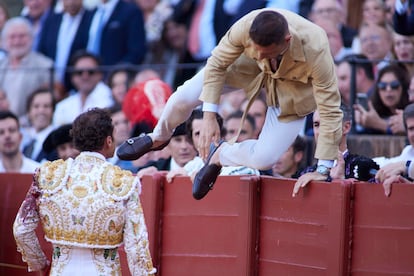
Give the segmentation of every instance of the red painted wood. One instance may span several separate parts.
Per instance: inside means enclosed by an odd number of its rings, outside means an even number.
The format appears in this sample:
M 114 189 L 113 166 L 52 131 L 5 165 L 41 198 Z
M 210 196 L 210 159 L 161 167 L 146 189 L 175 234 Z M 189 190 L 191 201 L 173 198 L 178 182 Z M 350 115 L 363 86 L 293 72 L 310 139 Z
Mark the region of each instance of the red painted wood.
M 163 230 L 162 275 L 224 275 L 251 275 L 252 257 L 252 242 L 255 226 L 250 222 L 255 220 L 255 195 L 257 180 L 251 180 L 240 181 L 240 177 L 226 177 L 224 181 L 219 181 L 205 198 L 199 201 L 192 198 L 191 192 L 192 188 L 189 178 L 179 177 L 171 183 L 167 183 L 164 188 Z
M 0 220 L 1 224 L 0 231 L 0 275 L 11 275 L 15 276 L 26 275 L 41 275 L 37 272 L 28 273 L 26 264 L 22 261 L 20 253 L 17 252 L 17 248 L 14 239 L 12 226 L 16 215 L 21 204 L 24 199 L 29 188 L 32 182 L 32 175 L 28 174 L 21 174 L 17 173 L 13 174 L 6 174 L 0 173 L 0 187 L 1 191 L 0 196 Z M 37 230 L 39 240 L 46 256 L 51 256 L 52 248 L 50 244 L 45 241 L 43 232 L 39 226 Z
M 381 185 L 365 183 L 335 182 L 329 184 L 321 182 L 310 183 L 295 199 L 291 197 L 294 181 L 263 177 L 220 176 L 212 192 L 199 202 L 191 197 L 191 181 L 186 177 L 177 177 L 171 184 L 166 181 L 162 173 L 143 178 L 141 198 L 149 233 L 151 254 L 161 276 L 186 275 L 241 275 L 252 276 L 289 275 L 414 275 L 414 199 L 414 185 L 394 184 L 391 197 L 386 198 Z M 31 182 L 31 175 L 9 174 L 0 174 L 0 222 L 0 275 L 37 275 L 27 273 L 12 236 L 12 222 Z M 129 275 L 125 254 L 121 254 L 124 275 Z
M 150 250 L 154 266 L 160 271 L 159 257 L 161 248 L 160 245 L 161 218 L 162 198 L 162 187 L 165 180 L 164 175 L 166 174 L 159 173 L 152 177 L 148 176 L 144 176 L 141 184 L 142 190 L 140 198 L 145 217 L 150 243 Z M 119 249 L 119 251 L 122 269 L 122 274 L 125 276 L 131 275 L 129 270 L 125 251 L 123 245 Z
M 329 184 L 314 183 L 298 194 L 297 198 L 292 198 L 293 182 L 286 180 L 279 181 L 278 185 L 274 185 L 274 179 L 266 177 L 262 179 L 261 192 L 260 237 L 260 250 L 259 269 L 260 275 L 268 275 L 273 271 L 277 271 L 284 275 L 325 275 L 328 266 L 327 261 L 328 235 L 329 207 L 329 198 L 326 197 L 326 191 L 330 190 Z
M 414 185 L 406 184 L 394 184 L 390 198 L 385 197 L 381 185 L 377 185 L 361 183 L 355 186 L 354 211 L 352 253 L 352 275 L 373 275 L 389 276 L 394 275 L 414 275 Z

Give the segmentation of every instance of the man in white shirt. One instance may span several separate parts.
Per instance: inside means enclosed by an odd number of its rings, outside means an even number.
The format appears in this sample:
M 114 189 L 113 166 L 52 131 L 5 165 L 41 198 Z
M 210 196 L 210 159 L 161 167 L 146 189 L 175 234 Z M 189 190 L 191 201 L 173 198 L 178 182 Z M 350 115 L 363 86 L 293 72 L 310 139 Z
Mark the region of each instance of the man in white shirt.
M 6 173 L 10 172 L 15 173 L 34 173 L 37 167 L 41 165 L 39 163 L 28 158 L 23 155 L 20 149 L 20 144 L 22 140 L 22 134 L 20 131 L 20 126 L 18 118 L 15 114 L 9 111 L 0 111 L 0 173 Z
M 410 104 L 404 109 L 403 118 L 406 129 L 407 136 L 409 143 L 402 151 L 400 155 L 392 158 L 379 157 L 374 159 L 379 165 L 380 163 L 381 168 L 377 173 L 375 177 L 378 182 L 382 183 L 384 188 L 384 192 L 386 196 L 390 196 L 392 183 L 402 183 L 413 184 L 414 172 L 414 125 L 414 104 Z
M 193 145 L 197 145 L 201 130 L 202 124 L 203 112 L 199 109 L 194 109 L 190 117 L 186 122 L 186 129 L 187 135 L 191 141 Z M 168 182 L 171 182 L 175 176 L 183 175 L 187 175 L 193 178 L 198 171 L 204 166 L 204 162 L 201 157 L 195 156 L 192 160 L 188 162 L 181 168 L 170 170 L 166 176 Z M 221 169 L 220 175 L 259 175 L 262 173 L 258 170 L 254 169 L 244 166 L 226 166 Z M 217 122 L 221 131 L 222 138 L 225 135 L 226 131 L 223 126 L 223 118 L 217 114 L 216 116 Z
M 404 108 L 403 117 L 404 124 L 406 129 L 407 137 L 409 143 L 402 151 L 400 155 L 391 158 L 381 157 L 377 157 L 373 159 L 379 164 L 381 168 L 389 164 L 398 162 L 404 167 L 407 160 L 414 160 L 414 104 L 410 104 Z
M 94 55 L 84 51 L 76 53 L 72 59 L 73 68 L 72 75 L 72 82 L 77 91 L 76 93 L 63 100 L 56 105 L 53 121 L 55 126 L 60 126 L 64 124 L 71 123 L 77 116 L 91 108 L 95 107 L 104 108 L 112 106 L 114 102 L 112 96 L 111 90 L 107 85 L 103 83 L 103 75 L 99 68 L 100 62 L 98 58 Z

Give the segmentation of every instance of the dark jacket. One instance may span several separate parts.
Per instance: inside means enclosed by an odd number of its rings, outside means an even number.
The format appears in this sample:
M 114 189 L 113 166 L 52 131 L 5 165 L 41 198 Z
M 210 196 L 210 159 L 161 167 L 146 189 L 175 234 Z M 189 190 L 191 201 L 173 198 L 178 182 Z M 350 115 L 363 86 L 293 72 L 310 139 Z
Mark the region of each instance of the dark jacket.
M 140 64 L 143 60 L 146 53 L 146 36 L 144 26 L 144 19 L 141 11 L 136 4 L 131 3 L 121 0 L 116 4 L 115 8 L 110 16 L 103 29 L 100 48 L 100 56 L 102 60 L 102 65 L 129 64 Z
M 404 35 L 414 35 L 414 1 L 411 1 L 410 6 L 411 13 L 398 14 L 397 12 L 394 12 L 393 19 L 394 30 L 398 33 Z
M 170 165 L 171 163 L 171 157 L 170 157 L 166 159 L 164 159 L 162 158 L 155 161 L 149 161 L 148 163 L 141 167 L 139 167 L 137 171 L 141 170 L 142 169 L 153 166 L 155 167 L 160 171 L 170 171 L 171 167 Z
M 58 37 L 61 24 L 62 23 L 63 13 L 52 13 L 46 20 L 41 33 L 39 42 L 38 51 L 49 57 L 54 60 L 56 60 Z M 89 35 L 89 30 L 92 20 L 93 12 L 88 10 L 84 10 L 84 12 L 70 49 L 67 65 L 68 66 L 71 57 L 77 50 L 86 49 Z M 66 72 L 65 77 L 64 84 L 67 90 L 73 89 L 70 79 L 70 74 Z

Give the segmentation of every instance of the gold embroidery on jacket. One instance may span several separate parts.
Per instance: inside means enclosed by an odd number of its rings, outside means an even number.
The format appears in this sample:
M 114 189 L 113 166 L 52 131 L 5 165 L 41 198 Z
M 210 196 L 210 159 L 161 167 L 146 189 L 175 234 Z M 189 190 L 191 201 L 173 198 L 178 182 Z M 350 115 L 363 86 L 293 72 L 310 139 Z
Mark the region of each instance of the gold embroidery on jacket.
M 83 156 L 78 158 L 70 164 L 61 160 L 49 163 L 42 168 L 39 178 L 40 187 L 43 191 L 40 208 L 40 214 L 44 225 L 45 235 L 47 239 L 53 242 L 62 242 L 69 245 L 81 245 L 99 247 L 115 247 L 121 245 L 123 238 L 123 228 L 125 224 L 125 207 L 123 201 L 131 194 L 134 182 L 134 176 L 129 172 L 123 171 L 119 167 L 108 164 L 102 165 L 105 161 L 92 156 Z M 67 177 L 70 171 L 71 177 Z M 53 194 L 53 198 L 49 196 Z

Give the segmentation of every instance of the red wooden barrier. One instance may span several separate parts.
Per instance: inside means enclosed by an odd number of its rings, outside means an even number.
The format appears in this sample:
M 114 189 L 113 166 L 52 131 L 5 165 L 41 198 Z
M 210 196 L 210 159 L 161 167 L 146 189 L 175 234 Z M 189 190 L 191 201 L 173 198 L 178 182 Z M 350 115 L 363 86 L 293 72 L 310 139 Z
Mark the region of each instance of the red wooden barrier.
M 194 200 L 191 195 L 191 183 L 188 177 L 178 177 L 171 183 L 166 183 L 162 173 L 150 177 L 144 177 L 142 184 L 143 190 L 141 197 L 149 233 L 152 257 L 160 275 L 166 276 L 205 275 L 244 275 L 248 276 L 291 275 L 414 275 L 414 218 L 414 185 L 394 184 L 391 197 L 386 198 L 381 185 L 363 183 L 335 182 L 330 184 L 319 182 L 312 183 L 295 198 L 291 197 L 294 181 L 277 179 L 269 177 L 244 177 L 232 176 L 220 177 L 213 190 L 201 201 Z M 31 181 L 31 175 L 18 175 L 0 174 L 0 219 L 2 224 L 0 228 L 0 275 L 29 275 L 16 250 L 11 227 L 14 217 Z M 124 255 L 121 251 L 124 275 L 129 275 Z
M 21 259 L 21 255 L 17 252 L 16 245 L 14 241 L 12 225 L 21 203 L 25 197 L 32 180 L 32 176 L 28 174 L 4 174 L 0 173 L 0 208 L 1 212 L 0 217 L 1 224 L 0 231 L 0 275 L 11 275 L 15 276 L 26 275 L 41 275 L 37 272 L 28 273 L 26 264 Z M 45 241 L 43 232 L 39 227 L 37 231 L 42 247 L 47 255 L 47 256 L 51 256 L 52 250 L 51 245 Z
M 40 273 L 31 273 L 27 272 L 27 265 L 21 260 L 21 256 L 16 250 L 16 245 L 14 241 L 12 226 L 20 205 L 25 197 L 32 180 L 32 176 L 28 174 L 6 174 L 0 173 L 0 219 L 1 223 L 0 232 L 0 275 L 11 275 L 15 276 L 26 275 L 40 275 Z M 159 230 L 161 200 L 160 185 L 163 180 L 162 175 L 152 177 L 147 177 L 145 183 L 142 184 L 147 196 L 141 198 L 149 234 L 150 244 L 150 248 L 154 264 L 157 268 L 158 260 L 158 246 Z M 43 238 L 44 234 L 39 225 L 37 231 L 39 239 L 47 257 L 50 257 L 52 253 L 52 246 Z M 125 253 L 122 246 L 120 252 L 123 275 L 130 275 Z
M 377 275 L 414 275 L 414 185 L 394 184 L 390 198 L 384 197 L 383 189 L 374 185 L 370 185 L 365 183 L 361 183 L 355 186 L 354 203 L 352 254 L 352 262 L 351 271 L 352 275 L 360 276 Z
M 346 275 L 347 270 L 346 263 L 347 254 L 349 249 L 347 245 L 347 229 L 349 225 L 348 214 L 350 201 L 349 196 L 349 184 L 343 183 L 334 184 L 322 183 L 313 183 L 300 192 L 296 198 L 291 198 L 294 182 L 290 180 L 279 180 L 275 184 L 275 178 L 263 177 L 261 185 L 260 241 L 259 266 L 260 275 L 271 275 L 275 270 L 282 275 Z
M 250 178 L 240 181 L 240 177 L 226 177 L 224 181 L 219 181 L 212 191 L 202 200 L 198 201 L 193 199 L 191 193 L 191 183 L 189 178 L 179 177 L 172 183 L 167 183 L 164 187 L 164 200 L 162 242 L 161 271 L 162 275 L 197 275 L 201 276 L 208 275 L 254 275 L 253 271 L 255 266 L 255 245 L 257 208 L 257 187 L 259 178 Z

